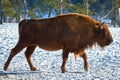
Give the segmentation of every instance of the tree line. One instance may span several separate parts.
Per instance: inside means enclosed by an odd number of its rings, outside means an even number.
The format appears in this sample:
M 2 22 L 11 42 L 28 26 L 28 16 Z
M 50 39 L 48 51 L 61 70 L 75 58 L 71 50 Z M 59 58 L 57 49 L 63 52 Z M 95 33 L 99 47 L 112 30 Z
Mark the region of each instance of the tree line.
M 118 9 L 120 6 L 120 0 L 0 0 L 0 23 L 5 22 L 9 22 L 9 20 L 11 21 L 18 22 L 22 20 L 22 19 L 31 18 L 38 18 L 51 17 L 55 16 L 59 14 L 74 13 L 79 13 L 89 15 L 91 16 L 96 15 L 98 20 L 104 18 L 109 17 L 111 20 L 116 21 L 118 20 Z

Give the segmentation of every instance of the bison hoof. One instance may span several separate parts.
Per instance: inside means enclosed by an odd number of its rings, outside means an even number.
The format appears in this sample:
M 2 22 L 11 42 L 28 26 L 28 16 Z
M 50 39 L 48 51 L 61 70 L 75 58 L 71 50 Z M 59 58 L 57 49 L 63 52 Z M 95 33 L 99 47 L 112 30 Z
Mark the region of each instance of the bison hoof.
M 84 67 L 85 70 L 88 71 L 88 65 L 87 63 Z
M 62 70 L 62 73 L 68 72 L 66 70 Z
M 68 71 L 64 68 L 61 68 L 63 74 L 64 73 Z
M 38 70 L 34 67 L 30 69 L 32 70 L 30 71 L 34 71 Z
M 5 72 L 7 69 L 7 67 L 4 67 Z
M 85 68 L 86 71 L 88 71 L 88 68 Z
M 5 72 L 8 68 L 8 65 L 6 63 L 4 66 L 4 67 Z

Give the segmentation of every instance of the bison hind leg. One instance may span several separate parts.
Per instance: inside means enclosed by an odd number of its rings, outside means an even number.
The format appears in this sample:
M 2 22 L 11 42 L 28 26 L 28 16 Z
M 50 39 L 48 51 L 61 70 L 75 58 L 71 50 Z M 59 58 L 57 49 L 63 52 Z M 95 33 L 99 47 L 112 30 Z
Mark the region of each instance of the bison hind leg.
M 37 70 L 33 65 L 31 59 L 32 54 L 34 51 L 36 47 L 36 45 L 31 46 L 27 47 L 26 52 L 25 50 L 25 54 L 26 58 L 31 70 L 33 71 Z
M 13 57 L 17 54 L 24 48 L 26 47 L 20 43 L 18 43 L 11 51 L 11 52 L 4 66 L 4 70 L 8 70 L 7 69 Z

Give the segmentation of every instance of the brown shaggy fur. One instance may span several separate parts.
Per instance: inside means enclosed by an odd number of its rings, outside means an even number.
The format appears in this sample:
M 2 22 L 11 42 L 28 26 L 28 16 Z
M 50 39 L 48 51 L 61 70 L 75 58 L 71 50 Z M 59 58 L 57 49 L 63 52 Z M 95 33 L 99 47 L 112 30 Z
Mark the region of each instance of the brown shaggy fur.
M 20 52 L 23 48 L 27 47 L 27 49 L 25 53 L 26 57 L 26 58 L 31 69 L 32 70 L 36 70 L 31 61 L 31 56 L 37 46 L 38 46 L 43 49 L 53 51 L 61 49 L 63 50 L 62 54 L 63 60 L 62 64 L 61 69 L 63 73 L 66 72 L 66 67 L 65 69 L 66 62 L 68 58 L 69 52 L 72 52 L 76 55 L 75 56 L 79 55 L 80 56 L 84 59 L 84 67 L 87 71 L 88 69 L 88 67 L 87 56 L 84 50 L 89 47 L 91 47 L 96 43 L 102 47 L 109 45 L 113 40 L 110 32 L 109 31 L 108 26 L 105 24 L 100 23 L 102 22 L 98 22 L 90 17 L 82 14 L 68 14 L 64 15 L 60 15 L 54 18 L 40 19 L 30 19 L 21 21 L 19 25 L 19 40 L 16 46 L 12 49 L 8 59 L 6 63 L 5 62 L 4 70 L 7 70 L 8 67 L 10 62 L 15 55 Z

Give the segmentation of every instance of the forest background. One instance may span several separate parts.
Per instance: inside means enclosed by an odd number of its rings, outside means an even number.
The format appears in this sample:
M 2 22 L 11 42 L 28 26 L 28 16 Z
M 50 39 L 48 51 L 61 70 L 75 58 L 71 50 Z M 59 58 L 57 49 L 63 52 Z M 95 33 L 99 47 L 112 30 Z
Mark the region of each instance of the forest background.
M 77 13 L 84 14 L 91 16 L 97 20 L 100 20 L 104 18 L 108 18 L 112 20 L 112 22 L 114 22 L 120 25 L 120 17 L 118 9 L 120 8 L 120 0 L 0 0 L 0 24 L 2 24 L 4 22 L 19 22 L 24 19 L 29 18 L 44 18 L 53 17 L 59 14 L 73 13 Z

